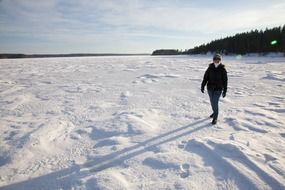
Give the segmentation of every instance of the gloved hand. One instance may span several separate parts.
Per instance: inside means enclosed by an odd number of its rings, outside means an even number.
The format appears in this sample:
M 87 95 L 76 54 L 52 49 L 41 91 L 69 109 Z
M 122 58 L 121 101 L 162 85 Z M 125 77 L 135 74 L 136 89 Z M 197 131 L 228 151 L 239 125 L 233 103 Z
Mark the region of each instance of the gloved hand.
M 201 92 L 204 93 L 204 88 L 201 88 Z
M 223 91 L 222 96 L 224 99 L 226 96 L 226 91 Z

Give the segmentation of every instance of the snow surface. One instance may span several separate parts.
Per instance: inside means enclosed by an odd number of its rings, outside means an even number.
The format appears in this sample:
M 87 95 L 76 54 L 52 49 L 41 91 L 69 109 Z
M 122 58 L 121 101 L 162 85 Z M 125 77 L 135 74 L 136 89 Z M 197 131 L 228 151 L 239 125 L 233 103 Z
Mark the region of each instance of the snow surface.
M 136 56 L 132 57 L 97 57 L 0 60 L 0 189 L 26 190 L 41 189 L 156 189 L 223 189 L 227 190 L 246 189 L 285 189 L 285 58 L 251 57 L 224 57 L 223 61 L 228 71 L 229 83 L 227 97 L 220 100 L 220 114 L 217 126 L 212 126 L 208 117 L 211 113 L 208 95 L 200 93 L 200 85 L 204 73 L 212 57 L 202 56 Z

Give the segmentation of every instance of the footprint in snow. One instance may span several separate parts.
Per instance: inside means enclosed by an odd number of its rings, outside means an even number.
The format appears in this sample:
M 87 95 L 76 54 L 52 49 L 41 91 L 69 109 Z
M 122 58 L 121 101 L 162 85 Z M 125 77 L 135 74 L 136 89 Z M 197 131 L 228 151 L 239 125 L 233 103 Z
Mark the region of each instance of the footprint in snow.
M 190 174 L 190 170 L 189 172 L 190 166 L 190 165 L 186 163 L 181 165 L 180 164 L 180 169 L 182 173 L 180 175 L 181 178 L 187 178 Z
M 148 157 L 143 160 L 142 164 L 156 170 L 177 170 L 179 167 L 175 163 L 164 161 L 160 159 L 151 157 Z
M 233 133 L 231 134 L 229 139 L 235 141 L 235 137 Z
M 268 162 L 277 160 L 278 159 L 273 156 L 269 154 L 264 154 L 265 162 L 266 164 Z
M 124 105 L 128 104 L 128 99 L 131 95 L 132 96 L 131 92 L 127 91 L 123 92 L 122 92 L 120 96 L 120 101 L 122 105 Z
M 180 142 L 182 143 L 178 144 L 178 148 L 183 149 L 184 149 L 187 143 L 187 141 L 182 141 Z

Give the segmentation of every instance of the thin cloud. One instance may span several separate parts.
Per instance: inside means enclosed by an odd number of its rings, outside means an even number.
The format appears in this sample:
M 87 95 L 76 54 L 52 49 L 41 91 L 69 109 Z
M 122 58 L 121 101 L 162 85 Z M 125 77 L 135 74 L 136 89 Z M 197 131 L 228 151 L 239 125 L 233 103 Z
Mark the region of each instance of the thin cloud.
M 79 41 L 110 42 L 109 46 L 113 45 L 110 39 L 115 39 L 120 40 L 120 43 L 133 44 L 133 43 L 142 44 L 139 40 L 146 41 L 147 38 L 156 39 L 161 45 L 170 44 L 167 46 L 176 45 L 173 40 L 177 40 L 181 44 L 181 48 L 189 48 L 215 38 L 233 34 L 255 28 L 262 29 L 266 27 L 271 27 L 284 24 L 285 16 L 285 3 L 280 0 L 271 1 L 255 0 L 247 3 L 248 7 L 241 5 L 237 2 L 233 4 L 221 1 L 220 5 L 212 4 L 205 0 L 199 3 L 183 0 L 172 1 L 168 0 L 163 1 L 137 0 L 123 0 L 119 1 L 115 0 L 48 0 L 44 1 L 32 0 L 2 0 L 0 3 L 0 35 L 4 37 L 34 38 L 34 44 L 40 38 L 44 41 L 54 43 L 57 41 L 74 43 L 80 46 L 85 45 Z M 155 47 L 158 45 L 150 41 L 150 46 Z M 135 38 L 137 42 L 131 42 Z

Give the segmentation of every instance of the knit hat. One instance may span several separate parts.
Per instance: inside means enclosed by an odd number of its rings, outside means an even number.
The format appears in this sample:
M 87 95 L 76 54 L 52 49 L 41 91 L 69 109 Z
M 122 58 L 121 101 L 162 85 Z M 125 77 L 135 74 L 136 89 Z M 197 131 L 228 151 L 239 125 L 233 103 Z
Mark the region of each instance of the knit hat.
M 221 60 L 222 56 L 220 54 L 216 53 L 213 57 L 213 61 L 214 59 L 218 59 Z

